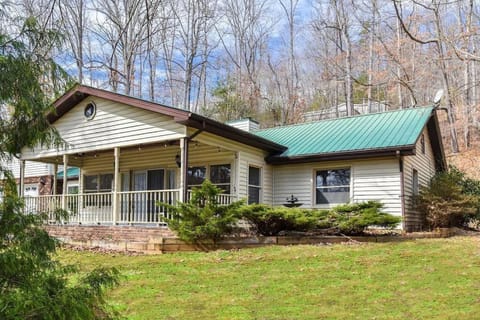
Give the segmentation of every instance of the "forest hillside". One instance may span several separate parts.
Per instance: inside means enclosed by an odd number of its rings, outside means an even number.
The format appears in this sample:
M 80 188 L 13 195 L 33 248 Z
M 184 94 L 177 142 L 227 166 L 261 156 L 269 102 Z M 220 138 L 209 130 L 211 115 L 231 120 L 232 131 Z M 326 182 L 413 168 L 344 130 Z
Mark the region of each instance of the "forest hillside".
M 13 36 L 34 25 L 56 31 L 63 44 L 59 47 L 48 47 L 42 53 L 60 65 L 76 82 L 189 110 L 224 121 L 248 117 L 256 119 L 265 127 L 302 122 L 306 112 L 343 109 L 346 116 L 354 115 L 358 104 L 368 112 L 376 112 L 379 105 L 384 110 L 430 105 L 440 88 L 444 93 L 440 106 L 445 150 L 450 162 L 474 175 L 478 175 L 476 161 L 480 148 L 478 141 L 480 92 L 479 88 L 480 2 L 472 0 L 399 1 L 395 0 L 212 0 L 26 0 L 0 1 L 0 31 Z

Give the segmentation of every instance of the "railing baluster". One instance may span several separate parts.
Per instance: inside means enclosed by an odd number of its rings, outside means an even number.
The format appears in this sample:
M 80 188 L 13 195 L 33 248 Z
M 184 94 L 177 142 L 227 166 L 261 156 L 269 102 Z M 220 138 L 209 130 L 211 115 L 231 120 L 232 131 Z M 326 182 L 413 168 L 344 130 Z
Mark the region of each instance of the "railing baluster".
M 136 224 L 164 224 L 165 219 L 172 218 L 169 210 L 163 205 L 157 205 L 158 202 L 167 203 L 173 205 L 177 202 L 180 192 L 179 188 L 171 190 L 119 191 L 120 210 L 119 223 Z M 113 201 L 112 193 L 103 192 L 101 193 L 92 193 L 70 194 L 65 196 L 66 202 L 66 206 L 69 216 L 65 223 L 87 224 L 106 223 L 113 223 L 112 199 Z M 34 214 L 43 212 L 46 213 L 47 223 L 56 223 L 55 212 L 57 208 L 61 208 L 62 201 L 62 195 L 44 195 L 35 197 L 26 197 L 24 200 L 25 212 Z M 225 203 L 230 202 L 231 197 L 222 195 L 219 199 L 219 203 Z

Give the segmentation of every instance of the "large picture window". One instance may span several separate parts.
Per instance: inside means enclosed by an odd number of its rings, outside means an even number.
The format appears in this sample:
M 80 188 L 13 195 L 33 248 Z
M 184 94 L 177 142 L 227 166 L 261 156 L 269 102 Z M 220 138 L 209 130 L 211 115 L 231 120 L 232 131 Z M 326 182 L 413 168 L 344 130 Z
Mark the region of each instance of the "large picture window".
M 187 184 L 189 189 L 193 188 L 194 187 L 199 187 L 203 182 L 206 178 L 206 167 L 204 166 L 199 166 L 195 167 L 189 167 L 187 171 Z
M 230 164 L 223 164 L 219 165 L 211 165 L 210 168 L 210 178 L 211 182 L 221 189 L 222 189 L 224 194 L 230 194 L 231 169 L 231 168 Z
M 84 176 L 84 191 L 86 194 L 99 193 L 107 193 L 112 191 L 113 179 L 113 174 L 101 174 L 97 175 L 88 175 Z M 86 195 L 84 199 L 84 205 L 89 206 L 111 206 L 111 194 L 98 196 L 96 195 Z
M 88 175 L 84 176 L 84 192 L 87 193 L 110 192 L 112 191 L 113 175 L 114 174 L 101 174 L 99 175 Z
M 231 164 L 218 164 L 220 165 L 201 166 L 189 167 L 187 173 L 187 184 L 189 189 L 192 189 L 194 187 L 200 187 L 204 180 L 208 177 L 213 184 L 222 189 L 224 194 L 230 194 L 231 188 Z
M 321 170 L 316 171 L 316 204 L 335 204 L 348 203 L 350 196 L 350 168 L 341 168 L 343 169 Z

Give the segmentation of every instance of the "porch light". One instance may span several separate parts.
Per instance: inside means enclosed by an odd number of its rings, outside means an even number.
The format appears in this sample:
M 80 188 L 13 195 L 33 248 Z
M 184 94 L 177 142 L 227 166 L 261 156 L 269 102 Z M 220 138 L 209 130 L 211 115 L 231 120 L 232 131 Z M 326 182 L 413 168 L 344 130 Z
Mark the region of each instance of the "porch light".
M 181 166 L 181 158 L 179 154 L 178 153 L 175 157 L 175 161 L 179 169 Z

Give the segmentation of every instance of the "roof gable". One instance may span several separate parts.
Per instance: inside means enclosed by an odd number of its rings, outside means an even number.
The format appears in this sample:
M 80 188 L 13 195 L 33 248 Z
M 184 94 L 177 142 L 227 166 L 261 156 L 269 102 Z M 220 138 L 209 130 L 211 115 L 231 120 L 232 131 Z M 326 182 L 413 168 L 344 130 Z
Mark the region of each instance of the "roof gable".
M 196 135 L 204 131 L 270 152 L 268 159 L 269 163 L 299 162 L 368 157 L 388 156 L 401 154 L 406 155 L 415 154 L 415 143 L 427 124 L 432 146 L 439 155 L 438 168 L 445 168 L 445 161 L 439 128 L 433 107 L 405 109 L 387 112 L 313 122 L 267 129 L 250 133 L 191 112 L 140 99 L 82 85 L 77 85 L 54 102 L 55 112 L 49 114 L 48 119 L 53 124 L 87 97 L 97 97 L 132 107 L 158 113 L 162 115 L 171 117 L 175 123 L 197 129 Z
M 432 115 L 433 107 L 415 108 L 336 119 L 279 127 L 253 132 L 257 135 L 288 147 L 283 153 L 273 158 L 282 159 L 327 155 L 352 154 L 368 154 L 374 152 L 378 154 L 388 150 L 395 150 L 414 152 L 415 143 Z
M 285 147 L 274 142 L 230 126 L 191 112 L 186 110 L 176 108 L 145 100 L 83 85 L 76 85 L 53 103 L 54 111 L 47 115 L 48 120 L 52 125 L 56 122 L 86 98 L 92 97 L 96 97 L 115 102 L 132 107 L 150 111 L 171 117 L 176 123 L 194 128 L 199 129 L 198 133 L 204 131 L 213 133 L 272 153 L 276 153 L 284 151 Z
M 49 121 L 52 124 L 86 98 L 93 96 L 132 106 L 143 109 L 159 113 L 176 118 L 178 120 L 187 120 L 190 112 L 141 99 L 120 94 L 109 91 L 81 85 L 76 85 L 55 101 L 53 105 L 56 111 L 47 115 Z

